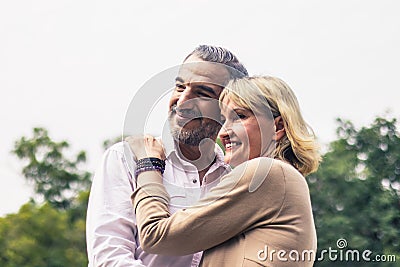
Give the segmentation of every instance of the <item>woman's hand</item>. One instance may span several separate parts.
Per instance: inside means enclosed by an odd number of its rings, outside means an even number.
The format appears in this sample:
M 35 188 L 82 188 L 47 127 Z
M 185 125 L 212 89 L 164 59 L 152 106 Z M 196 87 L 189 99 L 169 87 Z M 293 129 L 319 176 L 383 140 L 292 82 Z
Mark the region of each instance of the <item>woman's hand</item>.
M 161 140 L 159 140 L 150 135 L 145 135 L 143 136 L 130 136 L 125 138 L 125 139 L 129 144 L 131 149 L 135 155 L 137 159 L 138 160 L 143 158 L 152 157 L 158 158 L 163 160 L 165 159 L 165 155 L 163 146 Z

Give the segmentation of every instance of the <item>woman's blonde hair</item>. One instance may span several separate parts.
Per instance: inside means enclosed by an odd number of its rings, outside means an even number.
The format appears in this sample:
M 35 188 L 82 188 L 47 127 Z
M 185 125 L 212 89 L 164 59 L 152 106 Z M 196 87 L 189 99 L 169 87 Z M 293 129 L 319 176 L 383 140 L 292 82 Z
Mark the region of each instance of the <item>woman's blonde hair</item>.
M 274 157 L 290 163 L 301 173 L 305 176 L 317 170 L 321 159 L 318 145 L 313 131 L 310 126 L 306 123 L 301 114 L 299 105 L 296 96 L 287 84 L 279 78 L 266 76 L 260 77 L 251 77 L 232 80 L 223 91 L 220 97 L 220 101 L 227 97 L 236 104 L 242 107 L 250 110 L 254 113 L 264 113 L 270 110 L 274 118 L 281 116 L 284 126 L 286 135 L 276 142 L 276 147 L 274 153 Z

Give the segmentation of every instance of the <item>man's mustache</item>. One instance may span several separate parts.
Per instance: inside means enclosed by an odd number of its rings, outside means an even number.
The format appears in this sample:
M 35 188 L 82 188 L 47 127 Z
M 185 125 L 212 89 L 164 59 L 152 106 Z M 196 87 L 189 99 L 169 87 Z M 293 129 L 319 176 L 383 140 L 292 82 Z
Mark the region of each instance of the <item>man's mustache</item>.
M 176 106 L 178 105 L 173 105 L 171 108 L 170 116 L 171 115 L 178 113 L 178 114 L 183 116 L 184 117 L 197 118 L 201 118 L 202 116 L 201 112 L 196 110 L 190 109 L 182 109 L 178 107 Z

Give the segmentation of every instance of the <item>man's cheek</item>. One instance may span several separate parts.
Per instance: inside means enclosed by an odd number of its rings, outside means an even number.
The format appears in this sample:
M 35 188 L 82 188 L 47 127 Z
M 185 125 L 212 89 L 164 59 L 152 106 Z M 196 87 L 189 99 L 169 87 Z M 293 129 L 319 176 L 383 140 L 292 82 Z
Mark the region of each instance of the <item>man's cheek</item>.
M 221 116 L 221 111 L 219 107 L 218 103 L 208 103 L 204 105 L 203 105 L 201 110 L 203 117 L 209 118 L 216 121 L 219 121 Z
M 174 96 L 173 94 L 169 101 L 169 108 L 171 109 L 172 106 L 176 104 L 179 99 L 179 98 L 174 92 Z

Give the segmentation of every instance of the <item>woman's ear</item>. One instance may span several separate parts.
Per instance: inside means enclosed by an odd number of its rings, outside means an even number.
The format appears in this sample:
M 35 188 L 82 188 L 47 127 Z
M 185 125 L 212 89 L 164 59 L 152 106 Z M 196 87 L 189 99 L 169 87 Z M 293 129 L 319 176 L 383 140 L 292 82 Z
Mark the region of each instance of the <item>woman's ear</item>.
M 275 141 L 278 141 L 283 138 L 286 134 L 285 128 L 283 120 L 281 116 L 279 116 L 274 119 L 275 129 Z

